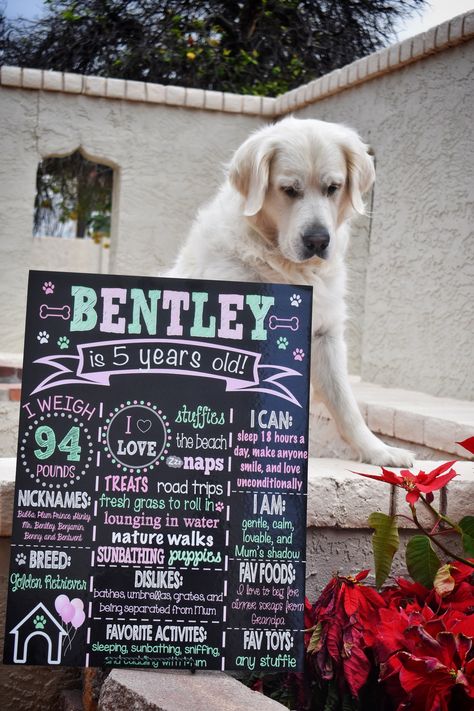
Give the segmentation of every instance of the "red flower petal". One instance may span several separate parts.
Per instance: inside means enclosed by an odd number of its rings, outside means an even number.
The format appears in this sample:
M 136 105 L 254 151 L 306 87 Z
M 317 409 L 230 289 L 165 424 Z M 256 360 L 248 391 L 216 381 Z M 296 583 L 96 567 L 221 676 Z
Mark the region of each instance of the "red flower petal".
M 436 468 L 428 473 L 427 477 L 430 481 L 435 478 L 449 469 L 455 464 L 457 460 L 453 460 L 451 461 L 445 462 L 440 465 Z
M 371 665 L 367 657 L 356 641 L 348 651 L 348 657 L 343 661 L 344 676 L 349 686 L 351 692 L 354 697 L 357 697 L 361 689 L 366 682 L 369 674 Z
M 417 487 L 422 493 L 431 492 L 439 489 L 443 487 L 457 475 L 456 471 L 452 468 L 448 473 L 433 480 L 428 484 L 424 484 L 418 483 Z
M 377 475 L 354 471 L 350 469 L 351 473 L 352 473 L 379 481 L 381 481 L 395 485 L 402 486 L 403 484 L 403 479 L 396 473 L 386 469 L 382 468 L 382 475 Z
M 454 634 L 462 634 L 468 637 L 474 637 L 474 615 L 466 615 L 461 619 L 456 622 L 450 626 L 450 631 Z
M 357 611 L 359 607 L 359 599 L 358 592 L 354 585 L 350 583 L 345 585 L 344 592 L 344 609 L 346 613 L 349 617 Z
M 411 504 L 415 504 L 418 500 L 421 494 L 417 491 L 413 490 L 414 491 L 409 491 L 406 496 L 406 501 Z
M 471 453 L 474 454 L 474 436 L 469 438 L 465 440 L 460 442 L 456 442 L 456 444 L 458 444 L 464 448 Z

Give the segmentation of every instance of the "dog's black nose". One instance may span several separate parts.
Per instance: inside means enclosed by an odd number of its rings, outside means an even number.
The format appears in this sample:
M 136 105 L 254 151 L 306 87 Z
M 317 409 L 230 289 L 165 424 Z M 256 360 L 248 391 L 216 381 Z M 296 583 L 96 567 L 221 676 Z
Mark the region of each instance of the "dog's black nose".
M 311 227 L 304 232 L 302 236 L 305 252 L 305 258 L 309 259 L 314 256 L 317 256 L 324 259 L 326 250 L 329 245 L 330 239 L 330 235 L 326 228 L 318 226 L 319 227 Z

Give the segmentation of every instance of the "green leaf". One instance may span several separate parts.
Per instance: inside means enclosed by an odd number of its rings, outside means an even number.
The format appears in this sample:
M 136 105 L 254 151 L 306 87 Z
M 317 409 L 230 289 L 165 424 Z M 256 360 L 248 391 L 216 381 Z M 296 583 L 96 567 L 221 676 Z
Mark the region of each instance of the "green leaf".
M 387 578 L 390 573 L 393 557 L 399 547 L 399 539 L 398 530 L 395 522 L 395 518 L 380 512 L 374 512 L 369 517 L 368 522 L 370 527 L 375 529 L 372 539 L 372 544 L 374 556 L 376 581 L 377 588 L 380 588 Z
M 474 516 L 464 516 L 459 523 L 459 525 L 463 532 L 462 535 L 462 540 L 463 548 L 467 556 L 474 557 Z
M 409 541 L 406 548 L 406 562 L 409 573 L 414 580 L 428 588 L 432 588 L 436 574 L 441 564 L 439 559 L 434 551 L 430 540 L 427 536 L 421 535 L 415 535 Z
M 328 686 L 328 692 L 325 703 L 323 711 L 337 711 L 340 703 L 339 696 L 334 680 L 331 680 Z
M 345 693 L 343 699 L 342 711 L 355 711 L 359 708 L 359 704 L 358 704 L 356 699 L 352 698 L 350 694 Z

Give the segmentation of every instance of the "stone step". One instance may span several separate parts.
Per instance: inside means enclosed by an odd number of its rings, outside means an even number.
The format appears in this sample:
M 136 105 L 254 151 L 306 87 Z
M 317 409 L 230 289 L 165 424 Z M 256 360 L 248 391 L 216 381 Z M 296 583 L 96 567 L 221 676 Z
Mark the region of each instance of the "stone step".
M 437 397 L 420 392 L 386 387 L 366 382 L 355 376 L 351 376 L 351 384 L 363 416 L 370 429 L 389 443 L 411 449 L 417 458 L 428 459 L 455 458 L 474 459 L 467 451 L 455 444 L 474 435 L 474 402 L 449 398 Z M 312 408 L 310 423 L 311 441 L 310 456 L 352 458 L 354 454 L 341 438 L 325 406 L 317 402 Z
M 85 711 L 82 700 L 82 692 L 79 690 L 73 689 L 75 690 L 66 690 L 61 692 L 59 706 L 61 711 Z
M 361 411 L 368 426 L 390 444 L 401 446 L 413 450 L 417 459 L 439 459 L 451 457 L 474 460 L 474 457 L 455 443 L 474 435 L 474 402 L 459 399 L 436 397 L 425 393 L 395 388 L 388 388 L 372 383 L 362 381 L 359 376 L 351 376 L 350 380 Z M 18 417 L 16 402 L 21 400 L 22 355 L 13 353 L 0 353 L 0 402 L 13 403 L 12 409 L 0 408 L 0 456 L 15 453 L 5 450 L 2 440 L 2 431 L 7 427 L 16 429 Z M 349 459 L 354 458 L 354 452 L 341 438 L 325 406 L 316 402 L 311 408 L 310 429 L 310 456 Z
M 142 671 L 115 669 L 109 675 L 102 688 L 98 711 L 129 711 L 133 709 L 151 711 L 241 711 L 249 709 L 253 711 L 282 711 L 285 707 L 260 693 L 251 690 L 235 679 L 221 672 L 197 671 L 194 675 L 187 671 Z
M 367 519 L 370 513 L 376 510 L 388 513 L 397 511 L 403 508 L 406 493 L 403 489 L 395 487 L 393 493 L 390 486 L 359 476 L 353 472 L 380 474 L 380 467 L 364 464 L 358 461 L 321 458 L 310 458 L 308 465 L 308 507 L 307 526 L 320 528 L 333 526 L 352 529 L 367 528 Z M 459 475 L 444 488 L 441 501 L 439 492 L 435 492 L 435 506 L 439 506 L 442 512 L 457 520 L 468 513 L 466 502 L 474 502 L 474 464 L 466 461 L 459 461 L 453 466 Z M 0 458 L 0 536 L 7 536 L 11 534 L 16 463 L 16 458 Z M 413 472 L 423 471 L 427 472 L 439 465 L 442 461 L 417 460 L 412 468 Z M 407 523 L 403 523 L 407 527 L 411 526 Z
M 368 528 L 367 519 L 372 512 L 379 511 L 386 513 L 409 513 L 405 498 L 407 493 L 403 488 L 391 486 L 356 474 L 354 472 L 381 475 L 381 467 L 350 460 L 324 459 L 310 458 L 308 469 L 308 506 L 307 527 L 332 527 L 353 529 Z M 471 503 L 474 499 L 474 463 L 466 461 L 457 461 L 453 466 L 458 475 L 440 492 L 434 492 L 434 506 L 455 521 L 470 513 Z M 440 465 L 442 461 L 416 460 L 410 471 L 416 473 L 420 471 L 428 472 Z M 404 528 L 415 528 L 414 524 L 406 520 L 398 524 Z M 399 469 L 391 468 L 391 471 L 399 472 Z M 419 518 L 423 523 L 423 513 Z

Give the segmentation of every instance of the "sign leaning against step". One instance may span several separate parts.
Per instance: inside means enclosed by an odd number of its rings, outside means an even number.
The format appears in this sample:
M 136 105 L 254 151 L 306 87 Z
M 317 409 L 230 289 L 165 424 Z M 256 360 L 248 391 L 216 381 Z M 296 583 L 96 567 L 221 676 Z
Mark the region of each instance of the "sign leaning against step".
M 32 271 L 29 282 L 14 518 L 4 658 L 7 664 L 267 670 L 302 670 L 307 476 L 309 374 L 312 293 L 310 287 Z

